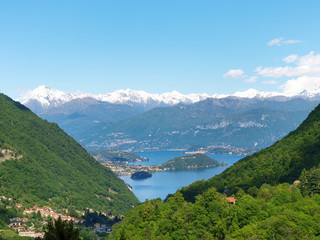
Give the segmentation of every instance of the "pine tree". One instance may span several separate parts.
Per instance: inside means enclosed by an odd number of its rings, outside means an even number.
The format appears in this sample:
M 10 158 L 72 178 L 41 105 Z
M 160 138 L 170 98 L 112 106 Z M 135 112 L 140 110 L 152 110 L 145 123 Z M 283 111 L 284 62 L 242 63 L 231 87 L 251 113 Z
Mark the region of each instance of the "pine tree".
M 73 222 L 63 221 L 60 216 L 57 220 L 49 221 L 47 227 L 45 228 L 45 232 L 44 239 L 47 240 L 80 240 L 79 231 L 79 229 L 75 228 Z

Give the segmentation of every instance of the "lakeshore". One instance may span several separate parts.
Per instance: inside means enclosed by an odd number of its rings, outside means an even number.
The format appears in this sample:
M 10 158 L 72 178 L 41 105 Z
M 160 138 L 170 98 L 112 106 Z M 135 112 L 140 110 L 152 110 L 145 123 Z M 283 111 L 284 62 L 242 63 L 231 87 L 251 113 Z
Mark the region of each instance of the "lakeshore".
M 239 160 L 244 157 L 240 155 L 220 154 L 208 154 L 208 156 L 220 162 L 226 162 L 228 165 L 210 168 L 192 169 L 176 171 L 162 171 L 154 172 L 151 178 L 141 179 L 131 179 L 131 174 L 119 175 L 120 178 L 131 187 L 133 192 L 142 203 L 147 199 L 151 199 L 158 198 L 165 199 L 167 195 L 176 192 L 180 188 L 189 184 L 195 181 L 204 179 L 205 180 L 210 178 L 222 172 Z M 172 151 L 168 152 L 139 152 L 138 154 L 149 159 L 149 161 L 134 163 L 129 163 L 133 166 L 136 165 L 140 169 L 154 165 L 159 165 L 175 157 L 183 156 L 185 152 L 179 151 Z

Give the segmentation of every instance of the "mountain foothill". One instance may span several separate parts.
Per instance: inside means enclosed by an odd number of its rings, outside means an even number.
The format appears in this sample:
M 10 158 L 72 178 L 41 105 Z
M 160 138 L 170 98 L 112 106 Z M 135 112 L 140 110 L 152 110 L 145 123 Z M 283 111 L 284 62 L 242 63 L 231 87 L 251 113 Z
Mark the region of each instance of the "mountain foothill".
M 320 217 L 320 190 L 319 186 L 320 178 L 320 104 L 309 115 L 297 129 L 291 132 L 281 140 L 251 156 L 243 158 L 220 174 L 208 180 L 197 181 L 190 185 L 179 190 L 174 195 L 168 195 L 165 200 L 155 199 L 147 201 L 133 209 L 129 212 L 121 223 L 114 226 L 110 239 L 298 239 L 317 239 L 320 235 L 319 221 Z
M 103 166 L 87 153 L 85 149 L 71 137 L 58 127 L 57 123 L 50 123 L 38 117 L 23 105 L 2 94 L 0 94 L 0 150 L 9 153 L 13 156 L 0 162 L 0 195 L 17 201 L 25 206 L 50 206 L 56 209 L 66 209 L 71 208 L 81 211 L 88 208 L 113 214 L 119 216 L 125 213 L 139 202 L 127 185 L 121 180 L 109 169 Z
M 79 210 L 87 207 L 103 211 L 111 211 L 115 214 L 125 214 L 124 220 L 114 226 L 108 239 L 314 239 L 320 236 L 320 190 L 319 186 L 320 178 L 320 108 L 317 97 L 284 97 L 275 96 L 246 98 L 234 96 L 229 96 L 222 98 L 208 98 L 198 101 L 158 107 L 145 110 L 122 119 L 104 121 L 94 118 L 92 127 L 88 125 L 87 132 L 97 138 L 112 136 L 122 138 L 123 142 L 122 147 L 140 148 L 153 145 L 129 145 L 151 138 L 158 142 L 167 139 L 168 144 L 162 149 L 171 149 L 176 146 L 172 143 L 184 139 L 191 142 L 179 142 L 185 146 L 205 144 L 199 141 L 194 145 L 191 138 L 205 139 L 207 144 L 228 144 L 241 147 L 268 147 L 240 160 L 220 174 L 209 179 L 195 182 L 178 190 L 163 200 L 159 199 L 148 200 L 140 204 L 128 187 L 113 173 L 90 156 L 82 146 L 60 129 L 56 123 L 50 123 L 39 118 L 26 107 L 0 94 L 0 149 L 5 150 L 0 165 L 1 193 L 25 204 L 47 204 L 57 208 L 67 208 L 71 206 Z M 70 115 L 60 112 L 62 117 L 81 122 L 81 114 L 92 117 L 93 113 L 78 112 L 76 108 Z M 99 143 L 89 139 L 78 139 L 85 146 L 107 146 L 112 140 L 101 139 Z M 60 103 L 56 99 L 53 107 L 59 112 L 59 108 L 68 102 Z M 177 138 L 163 138 L 164 134 Z M 220 139 L 214 133 L 222 135 L 224 140 Z M 5 154 L 13 157 L 4 160 Z M 267 136 L 273 136 L 268 140 L 264 140 Z M 136 108 L 133 103 L 127 105 Z M 83 109 L 90 109 L 90 104 Z

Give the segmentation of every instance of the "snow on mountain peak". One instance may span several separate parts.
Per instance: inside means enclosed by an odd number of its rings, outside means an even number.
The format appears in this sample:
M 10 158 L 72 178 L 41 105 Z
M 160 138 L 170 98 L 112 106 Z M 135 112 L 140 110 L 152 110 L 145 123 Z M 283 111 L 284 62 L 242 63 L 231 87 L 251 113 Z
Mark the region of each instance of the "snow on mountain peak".
M 309 98 L 313 98 L 319 95 L 320 95 L 320 87 L 315 87 L 317 88 L 302 91 L 299 95 L 301 95 Z
M 283 94 L 276 92 L 261 92 L 255 89 L 252 89 L 252 88 L 242 92 L 237 92 L 232 95 L 233 96 L 243 98 L 268 98 L 278 96 L 283 96 Z
M 22 103 L 25 104 L 33 100 L 37 100 L 43 107 L 47 107 L 52 105 L 55 106 L 68 102 L 76 98 L 82 98 L 88 96 L 89 94 L 66 93 L 62 91 L 47 87 L 47 86 L 42 85 L 33 90 L 28 92 L 22 99 Z
M 201 101 L 211 97 L 212 98 L 225 98 L 231 96 L 242 98 L 260 98 L 260 99 L 278 96 L 286 96 L 285 94 L 277 92 L 261 92 L 255 89 L 251 89 L 241 92 L 237 92 L 232 95 L 216 94 L 211 96 L 207 94 L 198 94 L 194 93 L 186 95 L 180 93 L 176 91 L 167 92 L 160 94 L 154 94 L 143 91 L 139 91 L 128 89 L 122 89 L 109 93 L 96 95 L 85 93 L 68 93 L 47 87 L 48 86 L 40 86 L 35 89 L 28 92 L 21 100 L 23 104 L 27 104 L 33 101 L 38 101 L 42 107 L 47 108 L 51 106 L 58 106 L 77 98 L 91 97 L 97 100 L 115 104 L 137 104 L 158 106 L 162 104 L 169 105 L 173 105 L 181 103 L 189 104 Z M 320 88 L 302 92 L 298 95 L 310 98 L 320 95 Z
M 117 90 L 111 93 L 103 94 L 99 94 L 97 97 L 99 100 L 117 104 L 132 103 L 147 104 L 151 102 L 160 104 L 161 103 L 172 105 L 177 104 L 181 102 L 187 103 L 191 103 L 199 101 L 205 99 L 210 96 L 206 94 L 196 94 L 184 95 L 176 91 L 169 92 L 161 94 L 156 94 L 148 93 L 144 91 L 139 91 L 127 89 L 125 90 Z

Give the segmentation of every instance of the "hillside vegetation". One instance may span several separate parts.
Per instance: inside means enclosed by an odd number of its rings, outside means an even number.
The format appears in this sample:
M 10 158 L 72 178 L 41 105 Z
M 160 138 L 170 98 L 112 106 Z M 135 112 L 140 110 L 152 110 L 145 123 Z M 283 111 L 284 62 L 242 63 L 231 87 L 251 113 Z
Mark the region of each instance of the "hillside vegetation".
M 251 195 L 240 192 L 235 196 L 235 205 L 227 201 L 224 195 L 220 194 L 213 188 L 198 196 L 195 203 L 187 202 L 179 192 L 174 195 L 163 202 L 159 199 L 150 200 L 138 206 L 129 212 L 125 218 L 120 224 L 114 225 L 110 239 L 123 240 L 139 239 L 158 240 L 203 240 L 226 239 L 289 239 L 293 240 L 308 239 L 316 239 L 320 234 L 320 228 L 319 224 L 320 218 L 320 196 L 317 194 L 312 197 L 303 197 L 298 187 L 287 184 L 283 184 L 275 187 L 268 185 L 263 185 L 261 188 L 251 192 Z
M 138 200 L 122 181 L 109 169 L 103 166 L 93 158 L 72 138 L 64 132 L 54 123 L 50 123 L 41 119 L 34 114 L 27 108 L 19 103 L 14 101 L 0 93 L 0 149 L 6 148 L 15 152 L 18 156 L 22 155 L 22 158 L 15 158 L 9 159 L 0 163 L 0 195 L 16 199 L 25 205 L 48 205 L 58 209 L 72 207 L 76 209 L 92 208 L 96 210 L 101 210 L 115 214 L 123 214 L 137 204 Z
M 193 201 L 198 194 L 202 193 L 211 187 L 215 187 L 219 192 L 228 191 L 234 193 L 240 188 L 246 190 L 253 186 L 259 187 L 265 183 L 274 185 L 285 182 L 291 183 L 298 178 L 303 169 L 309 169 L 314 166 L 317 166 L 320 162 L 320 105 L 313 110 L 305 121 L 294 131 L 293 131 L 280 141 L 276 142 L 274 145 L 251 156 L 242 159 L 219 175 L 212 178 L 206 181 L 198 181 L 188 186 L 181 189 L 181 192 L 187 201 Z
M 145 202 L 130 211 L 123 222 L 114 227 L 110 239 L 163 239 L 167 240 L 226 239 L 318 239 L 320 235 L 320 189 L 319 185 L 320 177 L 320 170 L 318 166 L 320 161 L 320 106 L 318 106 L 301 125 L 300 127 L 282 140 L 252 156 L 244 158 L 221 174 L 206 181 L 198 181 L 170 196 L 164 201 L 157 199 Z M 272 186 L 280 182 L 286 182 L 278 185 Z M 292 184 L 295 179 L 300 180 Z

